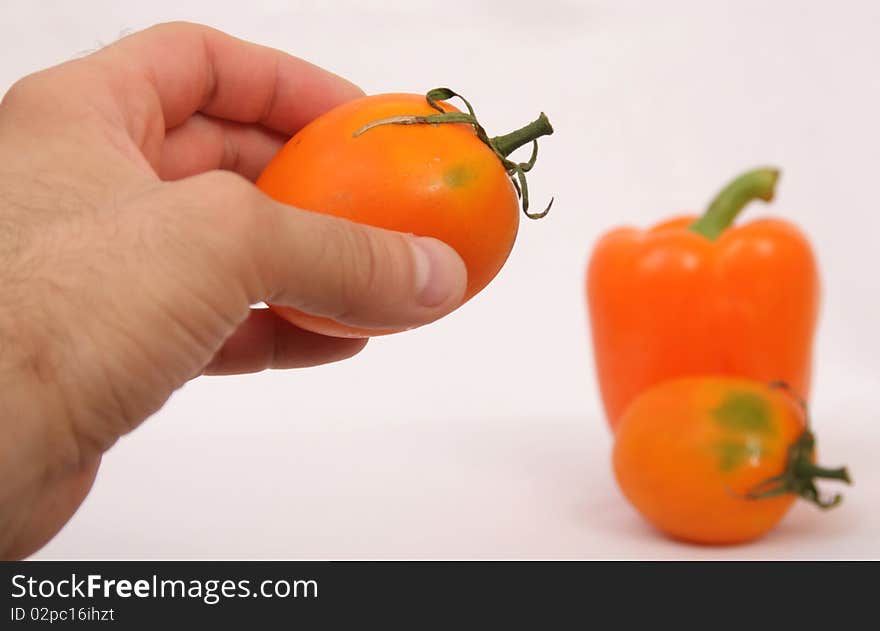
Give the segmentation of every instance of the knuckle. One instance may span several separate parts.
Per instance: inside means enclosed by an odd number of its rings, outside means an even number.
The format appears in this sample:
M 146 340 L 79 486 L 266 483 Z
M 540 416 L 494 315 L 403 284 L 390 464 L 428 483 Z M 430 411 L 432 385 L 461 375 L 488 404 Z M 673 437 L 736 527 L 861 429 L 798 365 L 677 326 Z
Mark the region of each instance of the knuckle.
M 242 176 L 230 171 L 215 169 L 216 170 L 207 171 L 191 178 L 191 182 L 203 192 L 208 193 L 215 193 L 225 197 L 231 194 L 238 195 L 244 195 L 254 187 Z
M 191 213 L 186 241 L 193 247 L 197 247 L 203 259 L 214 269 L 222 272 L 227 278 L 245 274 L 245 286 L 252 288 L 262 288 L 266 283 L 259 271 L 265 268 L 265 252 L 268 239 L 277 232 L 277 214 L 271 204 L 266 204 L 262 194 L 248 180 L 234 173 L 220 170 L 204 173 L 192 179 L 190 193 L 195 211 Z
M 366 230 L 359 226 L 352 225 L 345 232 L 345 247 L 343 259 L 343 278 L 345 282 L 345 296 L 354 300 L 364 294 L 370 294 L 379 289 L 381 275 L 380 270 L 382 266 L 381 246 L 378 240 L 373 238 Z
M 200 35 L 214 29 L 197 23 L 184 20 L 171 20 L 159 23 L 144 31 L 159 34 L 184 35 Z
M 26 105 L 40 98 L 44 88 L 42 78 L 42 72 L 38 72 L 18 79 L 7 91 L 3 97 L 2 104 L 6 106 L 13 107 L 21 105 Z
M 12 85 L 0 101 L 0 105 L 23 114 L 33 124 L 27 127 L 28 131 L 52 129 L 53 135 L 61 132 L 72 134 L 89 123 L 106 120 L 102 110 L 104 101 L 100 95 L 102 80 L 95 71 L 93 63 L 84 58 L 70 60 L 63 63 L 34 73 L 21 78 Z M 34 123 L 39 120 L 39 127 Z
M 395 280 L 400 266 L 394 265 L 393 240 L 389 238 L 383 238 L 369 229 L 357 224 L 350 223 L 343 232 L 339 257 L 342 306 L 342 312 L 335 317 L 343 320 L 357 312 L 361 312 L 368 305 L 382 304 L 393 301 L 393 297 L 388 294 L 401 285 Z
M 221 229 L 223 233 L 248 234 L 256 226 L 252 225 L 259 214 L 260 204 L 259 205 L 260 194 L 248 180 L 230 171 L 213 170 L 199 175 L 192 179 L 193 191 L 201 208 L 210 216 L 203 218 L 206 223 Z

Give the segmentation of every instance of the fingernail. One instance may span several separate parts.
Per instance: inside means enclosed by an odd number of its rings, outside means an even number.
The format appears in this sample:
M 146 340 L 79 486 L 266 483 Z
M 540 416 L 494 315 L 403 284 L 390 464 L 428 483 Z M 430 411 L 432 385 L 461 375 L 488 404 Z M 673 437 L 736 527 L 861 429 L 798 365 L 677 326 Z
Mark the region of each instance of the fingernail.
M 433 238 L 419 237 L 413 237 L 411 241 L 415 266 L 416 290 L 418 303 L 426 307 L 435 307 L 443 303 L 455 294 L 463 292 L 462 272 L 465 270 L 462 261 L 449 246 Z

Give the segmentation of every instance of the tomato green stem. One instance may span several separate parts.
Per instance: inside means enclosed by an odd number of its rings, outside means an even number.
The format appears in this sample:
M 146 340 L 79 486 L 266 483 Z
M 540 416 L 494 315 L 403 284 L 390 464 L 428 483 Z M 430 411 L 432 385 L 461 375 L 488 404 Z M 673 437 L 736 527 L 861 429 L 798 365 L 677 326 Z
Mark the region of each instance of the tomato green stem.
M 537 119 L 526 125 L 516 130 L 504 135 L 494 137 L 489 140 L 499 154 L 506 158 L 517 149 L 536 140 L 540 137 L 547 135 L 553 134 L 554 130 L 546 115 L 542 112 Z
M 811 431 L 805 430 L 798 439 L 789 447 L 787 467 L 784 472 L 757 485 L 747 494 L 746 498 L 758 500 L 786 494 L 794 494 L 815 504 L 824 509 L 834 507 L 842 501 L 842 496 L 838 494 L 828 498 L 821 497 L 815 485 L 815 479 L 834 479 L 850 484 L 851 480 L 848 471 L 845 467 L 830 469 L 813 464 L 812 460 L 815 446 L 815 438 Z
M 809 477 L 840 480 L 847 483 L 851 482 L 847 468 L 843 467 L 831 469 L 818 466 L 808 462 L 800 462 L 797 473 L 800 477 L 805 478 Z
M 711 240 L 718 238 L 725 229 L 729 227 L 738 215 L 749 202 L 758 199 L 768 202 L 773 200 L 776 184 L 781 172 L 775 168 L 760 168 L 742 174 L 727 185 L 713 200 L 705 213 L 690 226 L 691 230 Z
M 505 135 L 489 138 L 467 99 L 448 88 L 441 87 L 432 89 L 426 93 L 426 101 L 437 113 L 426 115 L 399 115 L 371 121 L 354 132 L 353 137 L 357 138 L 371 129 L 385 125 L 433 125 L 454 123 L 459 124 L 464 123 L 472 126 L 476 135 L 497 157 L 510 178 L 521 201 L 524 214 L 531 219 L 539 219 L 547 215 L 553 203 L 553 198 L 542 212 L 529 212 L 529 194 L 526 173 L 532 169 L 536 163 L 538 147 L 537 138 L 554 133 L 553 129 L 546 115 L 542 112 L 536 120 L 523 127 Z M 527 143 L 532 143 L 533 147 L 530 159 L 523 163 L 516 163 L 508 158 L 509 154 Z M 463 101 L 467 109 L 467 113 L 445 110 L 439 103 L 457 96 Z

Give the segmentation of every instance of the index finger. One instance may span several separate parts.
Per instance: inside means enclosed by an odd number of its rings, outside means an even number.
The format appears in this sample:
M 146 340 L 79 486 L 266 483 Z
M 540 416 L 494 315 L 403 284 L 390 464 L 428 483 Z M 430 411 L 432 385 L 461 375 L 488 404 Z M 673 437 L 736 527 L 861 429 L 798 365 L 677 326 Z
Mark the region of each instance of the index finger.
M 339 76 L 303 60 L 276 50 L 241 40 L 206 26 L 181 22 L 162 24 L 124 38 L 95 55 L 116 67 L 127 77 L 118 88 L 122 90 L 120 102 L 124 107 L 137 106 L 137 111 L 126 111 L 129 117 L 144 117 L 143 104 L 152 103 L 156 106 L 146 111 L 147 118 L 161 116 L 166 130 L 181 124 L 197 111 L 219 118 L 245 123 L 257 123 L 289 136 L 315 117 L 337 105 L 362 95 L 361 89 Z M 157 120 L 137 121 L 150 130 Z

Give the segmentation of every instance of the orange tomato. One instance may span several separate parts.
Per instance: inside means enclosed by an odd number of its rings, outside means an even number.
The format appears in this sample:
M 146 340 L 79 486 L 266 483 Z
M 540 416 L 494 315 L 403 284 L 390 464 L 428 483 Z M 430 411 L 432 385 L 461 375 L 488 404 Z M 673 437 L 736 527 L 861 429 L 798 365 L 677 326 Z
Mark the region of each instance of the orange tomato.
M 814 464 L 814 439 L 808 428 L 804 406 L 785 389 L 739 378 L 719 377 L 694 377 L 662 382 L 637 397 L 622 415 L 615 434 L 613 468 L 623 494 L 652 525 L 677 539 L 706 544 L 733 544 L 758 538 L 779 522 L 799 495 L 824 507 L 834 506 L 841 498 L 821 499 L 814 484 L 814 478 L 831 478 L 850 482 L 845 469 L 826 470 Z
M 360 98 L 342 105 L 317 118 L 295 135 L 268 164 L 256 185 L 276 200 L 307 210 L 325 213 L 376 226 L 440 239 L 455 249 L 465 262 L 468 275 L 465 301 L 484 288 L 501 269 L 513 246 L 519 225 L 519 198 L 507 168 L 492 149 L 475 132 L 475 127 L 466 123 L 369 125 L 392 117 L 437 115 L 439 111 L 431 106 L 423 94 L 383 94 Z M 332 336 L 361 337 L 395 332 L 360 329 L 283 306 L 270 305 L 276 312 L 302 328 Z M 436 104 L 446 112 L 459 111 L 441 100 Z

